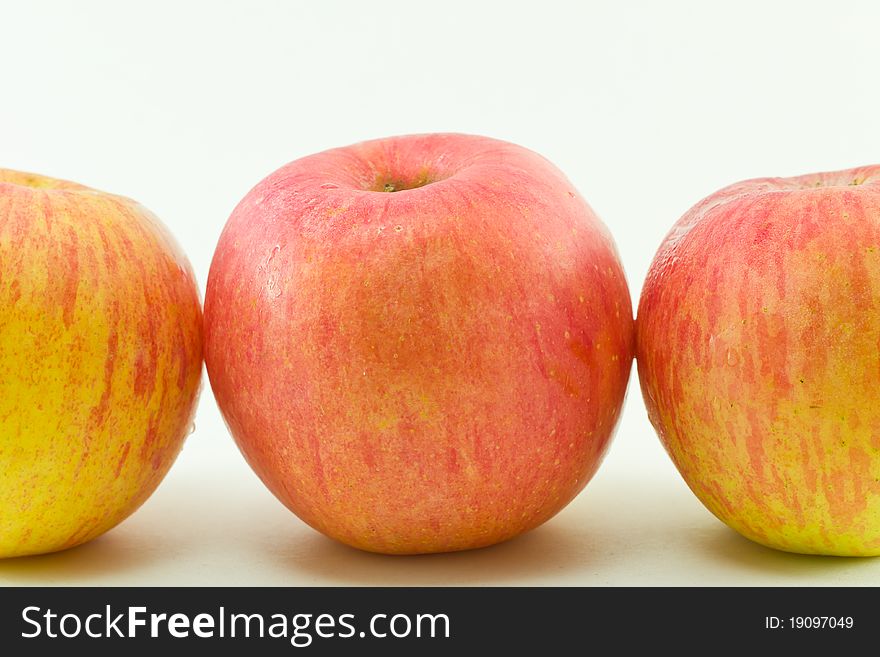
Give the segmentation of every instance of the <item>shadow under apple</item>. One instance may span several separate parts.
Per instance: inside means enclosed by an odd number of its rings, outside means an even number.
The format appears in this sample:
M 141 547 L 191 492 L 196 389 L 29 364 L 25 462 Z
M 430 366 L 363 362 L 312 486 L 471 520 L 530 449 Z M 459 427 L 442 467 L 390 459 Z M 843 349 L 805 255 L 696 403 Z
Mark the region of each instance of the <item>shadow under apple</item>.
M 296 545 L 289 544 L 273 552 L 281 567 L 297 570 L 322 582 L 332 581 L 342 585 L 391 586 L 482 585 L 502 585 L 514 580 L 528 585 L 529 580 L 564 578 L 566 573 L 573 573 L 589 568 L 599 569 L 603 554 L 597 541 L 564 525 L 551 522 L 517 538 L 489 547 L 459 552 L 406 556 L 369 553 L 340 544 L 317 533 L 302 537 Z
M 99 585 L 106 579 L 147 566 L 156 561 L 160 555 L 157 551 L 139 548 L 123 538 L 110 532 L 80 546 L 47 554 L 0 559 L 0 582 L 7 586 L 24 585 L 62 585 L 82 582 L 87 579 Z
M 878 583 L 867 577 L 861 583 L 858 578 L 853 576 L 857 570 L 876 563 L 876 559 L 857 557 L 845 557 L 791 553 L 769 548 L 750 540 L 718 522 L 716 526 L 702 531 L 695 537 L 705 551 L 708 558 L 723 566 L 741 569 L 756 575 L 765 575 L 810 584 L 810 575 L 815 575 L 818 582 L 826 584 L 836 584 L 828 578 L 840 578 L 839 584 L 854 585 L 862 584 L 869 585 Z

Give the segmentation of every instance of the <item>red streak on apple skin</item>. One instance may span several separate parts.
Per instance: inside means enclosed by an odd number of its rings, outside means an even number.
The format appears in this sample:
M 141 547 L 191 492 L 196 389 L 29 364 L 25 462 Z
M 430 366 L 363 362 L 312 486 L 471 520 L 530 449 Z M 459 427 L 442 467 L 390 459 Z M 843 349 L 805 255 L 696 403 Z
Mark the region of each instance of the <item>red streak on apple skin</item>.
M 65 325 L 69 327 L 73 320 L 73 313 L 75 308 L 79 278 L 78 241 L 73 227 L 67 227 L 66 238 L 62 243 L 62 249 L 63 271 L 65 272 L 61 306 Z
M 121 454 L 114 473 L 114 477 L 118 478 L 127 459 L 131 447 L 131 443 L 132 442 L 128 441 L 124 444 L 123 449 L 122 454 Z
M 432 135 L 370 142 L 305 158 L 280 169 L 255 187 L 234 211 L 217 247 L 206 294 L 206 359 L 215 397 L 244 455 L 270 489 L 301 518 L 324 533 L 362 549 L 398 553 L 446 551 L 482 546 L 509 538 L 549 519 L 579 492 L 598 468 L 620 411 L 632 360 L 633 332 L 630 296 L 610 235 L 562 174 L 540 156 L 504 142 L 458 135 Z M 432 184 L 393 193 L 370 191 L 385 184 L 413 187 L 426 179 Z
M 107 344 L 107 352 L 104 363 L 102 393 L 98 405 L 93 408 L 89 420 L 89 425 L 84 435 L 85 439 L 88 441 L 92 433 L 99 428 L 106 420 L 110 407 L 110 401 L 112 390 L 114 369 L 115 369 L 119 340 L 118 328 L 119 316 L 119 302 L 111 302 L 108 309 L 108 314 L 110 329 Z
M 732 185 L 701 201 L 677 222 L 658 252 L 644 285 L 638 312 L 637 355 L 641 385 L 652 423 L 687 483 L 712 512 L 747 537 L 789 551 L 841 554 L 880 554 L 880 366 L 880 166 L 846 171 L 787 179 L 759 179 Z

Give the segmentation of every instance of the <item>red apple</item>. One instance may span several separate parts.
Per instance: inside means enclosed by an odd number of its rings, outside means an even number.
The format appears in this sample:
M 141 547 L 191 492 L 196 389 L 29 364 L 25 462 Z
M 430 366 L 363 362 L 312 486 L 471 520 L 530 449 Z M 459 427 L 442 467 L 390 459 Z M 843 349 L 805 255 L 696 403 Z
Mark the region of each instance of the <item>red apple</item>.
M 50 552 L 82 544 L 118 524 L 146 500 L 170 468 L 190 430 L 200 382 L 202 359 L 202 320 L 198 291 L 187 259 L 155 216 L 132 200 L 52 178 L 0 169 L 0 557 Z
M 788 551 L 840 555 L 880 555 L 880 165 L 832 173 L 751 180 L 730 186 L 703 200 L 682 217 L 659 250 L 644 285 L 638 312 L 637 358 L 642 389 L 652 423 L 684 479 L 710 511 L 745 536 L 766 545 Z
M 475 548 L 505 540 L 542 523 L 563 508 L 585 485 L 600 463 L 619 414 L 631 365 L 633 341 L 631 300 L 611 237 L 571 184 L 549 161 L 521 147 L 487 138 L 453 134 L 432 134 L 371 141 L 299 159 L 265 178 L 236 207 L 222 235 L 211 267 L 206 298 L 206 359 L 213 390 L 225 418 L 246 459 L 274 494 L 309 525 L 351 546 L 385 553 L 420 553 Z

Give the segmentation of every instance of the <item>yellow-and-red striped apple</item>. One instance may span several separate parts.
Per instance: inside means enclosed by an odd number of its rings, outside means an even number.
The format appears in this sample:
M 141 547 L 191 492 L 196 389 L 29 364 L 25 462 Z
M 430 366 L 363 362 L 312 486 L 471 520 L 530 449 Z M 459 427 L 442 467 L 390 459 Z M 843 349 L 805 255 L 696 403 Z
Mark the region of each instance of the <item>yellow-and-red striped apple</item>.
M 221 237 L 211 267 L 205 304 L 206 364 L 215 396 L 235 439 L 253 469 L 281 501 L 314 528 L 351 546 L 386 553 L 421 553 L 475 548 L 505 540 L 544 522 L 567 504 L 591 478 L 606 448 L 622 404 L 634 349 L 632 310 L 627 285 L 610 235 L 562 173 L 536 153 L 508 143 L 475 136 L 436 134 L 376 140 L 307 157 L 287 165 L 260 182 L 236 207 Z
M 174 241 L 153 215 L 131 200 L 64 181 L 31 174 L 0 169 L 0 558 L 49 552 L 82 544 L 118 524 L 150 496 L 173 462 L 190 427 L 198 392 L 201 368 L 202 325 L 199 295 L 190 267 Z
M 841 555 L 880 555 L 880 165 L 790 178 L 762 178 L 732 185 L 708 197 L 685 214 L 670 232 L 652 264 L 641 296 L 637 318 L 637 358 L 641 385 L 651 421 L 684 480 L 712 513 L 743 535 L 765 545 L 792 552 Z

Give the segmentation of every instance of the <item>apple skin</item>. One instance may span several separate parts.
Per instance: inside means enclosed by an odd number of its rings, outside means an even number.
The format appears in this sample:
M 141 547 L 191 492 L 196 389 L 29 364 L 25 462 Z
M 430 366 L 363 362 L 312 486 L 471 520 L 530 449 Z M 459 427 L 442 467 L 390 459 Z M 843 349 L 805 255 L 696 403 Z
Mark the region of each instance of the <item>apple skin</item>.
M 89 541 L 121 522 L 147 499 L 173 463 L 191 426 L 201 375 L 202 324 L 198 291 L 187 260 L 157 219 L 134 201 L 64 181 L 0 169 L 0 474 L 0 558 L 57 551 Z
M 537 154 L 506 142 L 458 134 L 429 134 L 370 141 L 296 160 L 262 180 L 236 207 L 220 239 L 210 271 L 205 304 L 206 365 L 217 402 L 244 456 L 269 489 L 302 520 L 332 538 L 367 551 L 403 554 L 460 550 L 498 543 L 543 523 L 567 504 L 592 477 L 606 449 L 622 404 L 635 348 L 632 309 L 626 282 L 610 235 L 561 172 Z
M 637 358 L 640 381 L 649 416 L 661 440 L 687 484 L 710 511 L 741 534 L 764 545 L 792 552 L 854 556 L 880 554 L 880 165 L 790 178 L 765 178 L 738 183 L 709 196 L 685 214 L 668 235 L 653 262 L 641 295 L 637 318 Z

